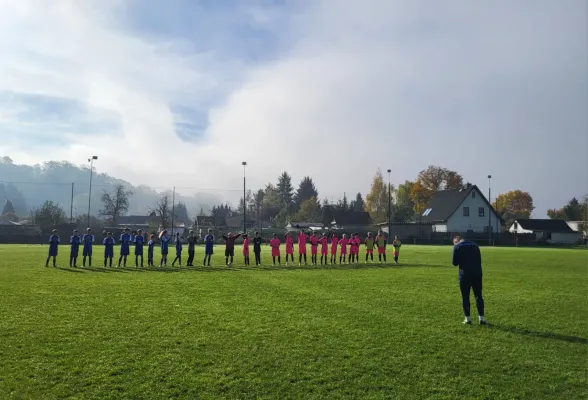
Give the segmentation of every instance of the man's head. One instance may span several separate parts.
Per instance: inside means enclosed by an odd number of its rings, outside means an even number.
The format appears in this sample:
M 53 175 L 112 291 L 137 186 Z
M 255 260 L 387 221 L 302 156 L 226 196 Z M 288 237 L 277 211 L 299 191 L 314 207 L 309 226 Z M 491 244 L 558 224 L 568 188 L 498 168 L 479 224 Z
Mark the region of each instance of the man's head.
M 211 234 L 212 234 L 212 229 L 208 229 L 208 233 Z
M 464 239 L 459 235 L 454 235 L 453 240 L 454 245 L 455 245 L 463 241 Z

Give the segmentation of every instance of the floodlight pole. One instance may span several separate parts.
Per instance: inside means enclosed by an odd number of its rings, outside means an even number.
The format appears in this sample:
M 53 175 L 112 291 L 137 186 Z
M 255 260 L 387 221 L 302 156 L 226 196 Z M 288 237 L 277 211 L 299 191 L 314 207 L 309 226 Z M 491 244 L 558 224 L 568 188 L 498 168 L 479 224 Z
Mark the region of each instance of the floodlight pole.
M 88 207 L 87 220 L 87 227 L 90 227 L 90 223 L 91 203 L 92 181 L 93 175 L 93 161 L 98 159 L 98 157 L 97 156 L 93 156 L 87 161 L 90 162 L 90 172 L 89 193 Z
M 243 233 L 245 234 L 247 233 L 246 222 L 246 207 L 247 209 L 246 202 L 246 169 L 247 163 L 248 162 L 244 161 L 242 162 L 244 175 L 243 176 L 243 224 L 244 228 Z
M 391 169 L 387 169 L 388 175 L 388 238 L 392 237 L 391 236 Z
M 491 180 L 492 176 L 488 174 L 488 184 L 489 182 L 488 190 L 489 214 L 488 219 L 489 217 L 489 245 L 491 245 L 492 238 L 493 234 L 492 229 L 492 220 L 491 222 L 492 216 L 491 195 Z

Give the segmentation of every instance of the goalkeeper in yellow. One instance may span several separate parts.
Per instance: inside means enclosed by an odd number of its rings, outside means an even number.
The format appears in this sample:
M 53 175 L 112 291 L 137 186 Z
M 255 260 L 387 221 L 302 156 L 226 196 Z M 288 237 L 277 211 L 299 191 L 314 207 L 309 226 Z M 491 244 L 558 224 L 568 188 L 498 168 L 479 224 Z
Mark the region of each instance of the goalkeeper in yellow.
M 368 258 L 370 258 L 372 263 L 373 263 L 374 258 L 373 254 L 374 252 L 374 248 L 376 243 L 370 231 L 370 233 L 368 233 L 366 238 L 364 242 L 366 251 L 365 260 L 366 265 L 368 262 Z
M 394 250 L 394 262 L 397 263 L 398 263 L 399 253 L 402 243 L 401 242 L 398 235 L 397 234 L 394 238 L 394 240 L 392 243 Z

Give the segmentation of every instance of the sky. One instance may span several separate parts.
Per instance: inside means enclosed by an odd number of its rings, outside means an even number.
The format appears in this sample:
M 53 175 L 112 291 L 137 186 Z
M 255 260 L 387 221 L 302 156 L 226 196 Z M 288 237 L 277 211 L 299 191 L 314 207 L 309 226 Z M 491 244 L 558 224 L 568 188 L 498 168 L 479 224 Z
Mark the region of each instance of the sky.
M 390 170 L 394 185 L 413 178 L 431 163 L 455 170 L 484 191 L 488 189 L 487 174 L 492 174 L 492 195 L 517 188 L 532 193 L 536 207 L 535 217 L 545 217 L 545 209 L 559 207 L 572 197 L 588 194 L 588 8 L 586 0 L 497 0 L 493 2 L 408 0 L 52 0 L 0 0 L 0 155 L 9 155 L 16 163 L 33 164 L 50 160 L 64 160 L 83 165 L 91 155 L 99 156 L 95 169 L 132 182 L 158 187 L 211 188 L 234 190 L 241 188 L 243 175 L 242 161 L 247 161 L 247 186 L 256 189 L 275 179 L 284 170 L 291 172 L 295 184 L 305 175 L 313 176 L 321 198 L 338 199 L 345 193 L 367 192 L 376 169 Z

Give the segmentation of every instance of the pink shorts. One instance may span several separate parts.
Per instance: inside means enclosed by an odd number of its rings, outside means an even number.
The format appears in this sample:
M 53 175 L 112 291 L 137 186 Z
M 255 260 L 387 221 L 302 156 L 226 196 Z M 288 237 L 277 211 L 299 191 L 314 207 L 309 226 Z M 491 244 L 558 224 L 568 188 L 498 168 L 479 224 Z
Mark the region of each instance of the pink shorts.
M 311 255 L 317 255 L 318 253 L 318 246 L 311 246 Z
M 336 255 L 337 253 L 337 248 L 335 247 L 331 247 L 331 255 Z
M 306 247 L 299 247 L 299 254 L 307 254 L 307 250 Z
M 347 253 L 347 249 L 345 248 L 341 248 L 340 253 L 342 255 L 346 255 Z
M 249 256 L 249 249 L 243 249 L 243 255 L 245 256 Z
M 378 254 L 385 254 L 385 248 L 379 247 L 378 250 Z
M 280 249 L 276 248 L 272 248 L 272 257 L 276 257 L 280 256 Z
M 294 252 L 294 248 L 292 247 L 286 247 L 286 253 L 287 255 L 295 253 Z
M 327 246 L 323 246 L 322 248 L 321 246 L 321 255 L 326 256 L 328 254 L 328 250 Z
M 366 249 L 366 254 L 373 254 L 373 249 Z

